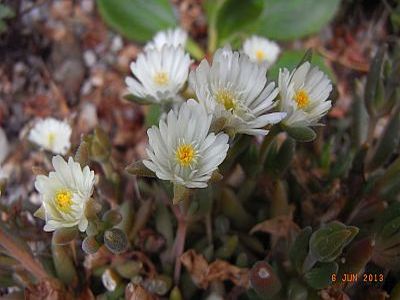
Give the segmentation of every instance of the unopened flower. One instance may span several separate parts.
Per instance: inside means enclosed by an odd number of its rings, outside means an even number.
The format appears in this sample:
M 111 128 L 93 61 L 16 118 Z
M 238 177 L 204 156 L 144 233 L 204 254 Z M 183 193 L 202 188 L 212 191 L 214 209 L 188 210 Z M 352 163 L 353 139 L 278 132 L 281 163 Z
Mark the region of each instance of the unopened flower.
M 279 104 L 280 110 L 287 112 L 287 117 L 282 121 L 285 125 L 295 127 L 316 125 L 320 119 L 326 114 L 331 107 L 331 102 L 328 98 L 332 88 L 331 82 L 325 74 L 316 67 L 312 67 L 309 62 L 305 62 L 299 67 L 290 72 L 286 69 L 280 70 L 279 77 L 280 99 Z
M 70 141 L 72 130 L 70 126 L 67 122 L 62 121 L 52 118 L 47 118 L 37 122 L 31 130 L 29 134 L 28 139 L 39 146 L 56 154 L 66 154 L 70 147 L 71 146 Z
M 137 61 L 131 64 L 131 68 L 132 72 L 135 77 L 127 77 L 125 81 L 128 87 L 129 92 L 135 96 L 144 99 L 157 103 L 164 101 L 171 101 L 176 100 L 178 92 L 181 90 L 188 77 L 189 68 L 191 63 L 189 55 L 185 53 L 182 47 L 175 47 L 166 45 L 160 50 L 154 48 L 138 55 Z
M 114 271 L 110 269 L 106 269 L 103 273 L 101 278 L 104 286 L 107 290 L 111 292 L 115 290 L 118 284 L 120 278 L 119 277 Z
M 253 36 L 244 41 L 243 47 L 243 52 L 249 56 L 252 61 L 260 63 L 266 63 L 269 68 L 277 59 L 280 52 L 280 48 L 278 44 L 265 38 L 257 36 Z
M 269 132 L 264 127 L 267 125 L 277 123 L 285 117 L 286 113 L 277 112 L 273 113 L 266 113 L 275 106 L 274 100 L 278 94 L 278 90 L 273 82 L 268 83 L 266 76 L 266 65 L 252 62 L 249 57 L 238 52 L 234 52 L 228 47 L 216 51 L 211 67 L 205 58 L 195 70 L 191 72 L 189 79 L 191 86 L 194 90 L 199 100 L 214 117 L 214 121 L 219 120 L 223 120 L 224 128 L 235 133 L 242 133 L 252 135 L 265 135 Z
M 177 113 L 172 110 L 168 113 L 166 121 L 161 120 L 158 128 L 154 126 L 147 131 L 149 138 L 149 145 L 147 152 L 149 159 L 143 161 L 146 167 L 156 173 L 157 177 L 163 180 L 168 180 L 176 184 L 185 186 L 188 188 L 203 188 L 207 187 L 207 182 L 213 173 L 225 158 L 228 148 L 228 136 L 223 133 L 214 134 L 209 132 L 212 116 L 207 114 L 203 106 L 190 98 L 186 103 L 183 103 Z
M 176 28 L 174 29 L 170 29 L 163 31 L 158 32 L 154 37 L 153 40 L 148 43 L 145 47 L 145 51 L 152 49 L 157 48 L 155 49 L 161 50 L 164 45 L 170 45 L 176 47 L 180 46 L 184 48 L 186 44 L 187 36 L 187 32 L 180 28 Z
M 71 156 L 67 162 L 60 156 L 54 156 L 52 162 L 55 172 L 50 172 L 48 176 L 41 175 L 37 176 L 35 183 L 36 190 L 40 193 L 42 200 L 42 205 L 41 210 L 44 210 L 46 224 L 43 229 L 46 231 L 53 231 L 58 228 L 65 227 L 72 227 L 77 225 L 80 231 L 85 231 L 88 225 L 88 221 L 85 212 L 86 205 L 92 194 L 95 180 L 94 172 L 87 166 L 82 169 L 79 163 L 75 162 Z

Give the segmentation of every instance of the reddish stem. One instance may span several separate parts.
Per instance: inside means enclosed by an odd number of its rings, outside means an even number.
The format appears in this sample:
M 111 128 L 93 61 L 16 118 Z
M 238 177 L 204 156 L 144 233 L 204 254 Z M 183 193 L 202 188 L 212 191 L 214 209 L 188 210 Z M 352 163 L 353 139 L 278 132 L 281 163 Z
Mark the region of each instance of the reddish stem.
M 180 219 L 178 222 L 177 234 L 176 235 L 174 248 L 175 262 L 174 281 L 177 286 L 179 284 L 181 269 L 181 263 L 180 258 L 183 253 L 184 249 L 185 242 L 187 230 L 187 223 L 185 219 Z

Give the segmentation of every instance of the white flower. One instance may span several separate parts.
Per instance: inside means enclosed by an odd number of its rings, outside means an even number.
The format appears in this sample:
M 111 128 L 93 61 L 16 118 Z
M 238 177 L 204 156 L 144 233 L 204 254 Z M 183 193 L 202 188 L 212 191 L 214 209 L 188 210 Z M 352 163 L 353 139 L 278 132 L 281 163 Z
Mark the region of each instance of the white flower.
M 86 205 L 92 194 L 95 180 L 94 172 L 90 170 L 88 166 L 82 169 L 79 163 L 75 162 L 71 156 L 67 162 L 60 156 L 56 156 L 51 160 L 56 172 L 50 172 L 48 176 L 41 175 L 37 176 L 35 183 L 35 188 L 41 195 L 42 201 L 42 205 L 41 209 L 44 210 L 46 223 L 44 227 L 44 231 L 52 231 L 62 227 L 72 227 L 77 225 L 80 231 L 85 231 L 88 225 L 88 221 L 85 214 Z
M 163 31 L 158 32 L 154 37 L 153 40 L 146 44 L 145 49 L 145 51 L 156 48 L 156 49 L 161 50 L 164 45 L 171 45 L 176 47 L 181 46 L 184 48 L 186 44 L 187 36 L 187 32 L 180 28 L 176 28 L 174 29 L 170 29 Z
M 282 121 L 285 125 L 295 127 L 316 125 L 320 118 L 324 116 L 331 107 L 331 101 L 327 100 L 332 89 L 332 83 L 325 74 L 316 67 L 311 67 L 310 62 L 305 62 L 299 67 L 291 72 L 286 69 L 280 70 L 279 77 L 280 99 L 279 105 L 281 110 L 287 112 L 287 117 Z
M 28 139 L 32 142 L 56 154 L 66 154 L 70 147 L 71 146 L 70 141 L 72 130 L 70 126 L 67 122 L 62 121 L 52 118 L 48 118 L 43 120 L 38 121 L 35 125 L 31 130 L 29 134 Z
M 129 92 L 140 98 L 147 99 L 154 102 L 159 103 L 163 101 L 171 101 L 176 100 L 178 93 L 182 88 L 187 79 L 191 61 L 189 55 L 184 52 L 183 48 L 165 45 L 161 50 L 151 49 L 138 55 L 137 61 L 130 65 L 133 75 L 137 78 L 129 77 L 125 79 Z
M 225 158 L 229 147 L 228 142 L 228 136 L 223 133 L 214 134 L 209 132 L 211 121 L 211 115 L 207 114 L 203 106 L 198 103 L 195 100 L 191 99 L 182 104 L 177 114 L 172 110 L 169 112 L 166 121 L 161 120 L 158 128 L 154 126 L 147 131 L 149 139 L 149 145 L 147 152 L 149 159 L 143 161 L 146 167 L 156 173 L 158 178 L 191 188 L 205 188 L 213 172 L 222 162 Z
M 277 123 L 287 114 L 278 112 L 266 114 L 267 112 L 275 106 L 274 100 L 278 94 L 278 90 L 273 82 L 267 84 L 266 71 L 266 65 L 251 62 L 248 56 L 234 52 L 228 47 L 216 51 L 211 67 L 205 58 L 194 72 L 193 70 L 189 77 L 189 81 L 200 102 L 204 104 L 209 112 L 213 114 L 215 122 L 217 119 L 224 120 L 225 124 L 224 128 L 235 132 L 253 135 L 261 134 L 266 135 L 269 131 L 263 128 L 267 125 Z
M 249 56 L 252 61 L 260 63 L 266 63 L 268 67 L 274 64 L 277 59 L 280 52 L 280 48 L 278 44 L 265 38 L 257 36 L 253 36 L 244 41 L 243 47 L 243 52 Z

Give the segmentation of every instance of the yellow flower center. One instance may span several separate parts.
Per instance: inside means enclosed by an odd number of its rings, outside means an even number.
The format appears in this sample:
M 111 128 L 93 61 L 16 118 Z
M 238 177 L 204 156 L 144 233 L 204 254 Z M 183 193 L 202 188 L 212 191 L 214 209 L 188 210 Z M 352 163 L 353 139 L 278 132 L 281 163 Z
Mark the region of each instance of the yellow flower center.
M 54 132 L 50 132 L 50 134 L 49 132 L 47 137 L 48 141 L 48 145 L 51 147 L 53 146 L 55 141 L 56 135 Z
M 194 145 L 188 144 L 182 144 L 177 148 L 176 153 L 176 158 L 178 162 L 181 166 L 186 167 L 196 160 L 196 151 L 193 146 Z
M 300 109 L 303 109 L 308 106 L 309 102 L 309 94 L 304 90 L 302 89 L 298 91 L 295 94 L 294 100 L 295 100 L 297 104 Z
M 265 52 L 262 50 L 260 49 L 256 51 L 255 55 L 257 60 L 260 62 L 264 60 L 266 55 L 265 56 Z
M 221 90 L 216 93 L 216 100 L 224 106 L 226 110 L 235 110 L 237 106 L 234 96 L 230 91 L 226 90 Z
M 166 72 L 160 71 L 161 72 L 157 72 L 154 76 L 153 79 L 156 84 L 160 86 L 164 86 L 164 85 L 168 84 L 169 80 L 168 74 Z
M 61 190 L 57 192 L 55 196 L 55 200 L 56 206 L 61 212 L 68 213 L 71 211 L 72 201 L 72 193 L 68 190 Z

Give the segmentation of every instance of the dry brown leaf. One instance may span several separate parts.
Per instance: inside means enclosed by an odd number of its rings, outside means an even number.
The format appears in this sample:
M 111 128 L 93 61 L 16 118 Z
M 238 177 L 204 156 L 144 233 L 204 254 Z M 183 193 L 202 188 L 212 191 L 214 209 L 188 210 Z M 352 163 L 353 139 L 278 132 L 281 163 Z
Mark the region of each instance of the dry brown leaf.
M 71 299 L 74 297 L 68 292 L 66 292 L 63 286 L 59 281 L 51 279 L 47 279 L 42 281 L 35 285 L 30 286 L 25 289 L 25 299 L 30 300 L 64 300 Z
M 128 300 L 156 300 L 157 298 L 148 292 L 141 286 L 136 284 L 130 283 L 126 286 L 125 293 L 125 299 Z
M 259 231 L 269 233 L 276 237 L 285 238 L 290 237 L 293 233 L 297 233 L 301 231 L 298 225 L 292 221 L 292 216 L 285 215 L 281 215 L 274 218 L 267 220 L 256 225 L 251 229 L 250 233 L 258 232 Z
M 181 262 L 187 269 L 191 275 L 192 279 L 197 286 L 201 288 L 206 289 L 212 281 L 218 280 L 220 281 L 229 280 L 233 282 L 236 286 L 247 288 L 249 287 L 249 270 L 245 268 L 240 268 L 233 265 L 225 261 L 221 260 L 217 260 L 209 264 L 206 260 L 202 255 L 198 254 L 193 250 L 189 250 L 181 256 Z

